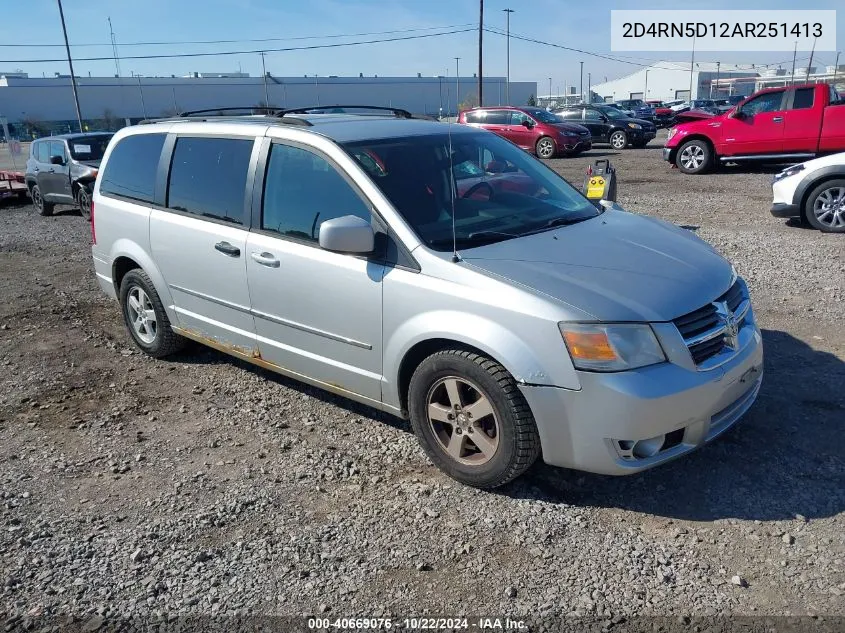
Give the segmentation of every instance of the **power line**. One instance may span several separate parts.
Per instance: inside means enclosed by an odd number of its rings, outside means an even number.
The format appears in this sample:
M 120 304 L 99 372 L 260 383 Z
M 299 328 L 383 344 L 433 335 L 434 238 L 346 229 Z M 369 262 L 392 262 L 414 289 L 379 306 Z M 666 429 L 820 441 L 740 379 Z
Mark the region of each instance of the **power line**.
M 121 42 L 121 47 L 132 46 L 183 45 L 227 44 L 232 43 L 257 43 L 277 41 L 297 41 L 315 39 L 330 39 L 379 35 L 384 35 L 446 29 L 454 29 L 475 26 L 475 23 L 464 23 L 464 24 L 391 30 L 385 31 L 344 34 L 320 35 L 269 38 L 208 40 L 166 41 L 136 42 Z M 0 44 L 0 47 L 37 48 L 64 47 L 64 44 L 19 44 Z M 112 43 L 76 43 L 71 48 L 84 47 L 99 47 L 112 46 Z
M 190 58 L 214 56 L 225 56 L 245 54 L 255 54 L 275 52 L 284 52 L 333 48 L 391 42 L 421 39 L 475 31 L 475 27 L 437 33 L 433 33 L 380 39 L 328 44 L 319 44 L 295 47 L 269 48 L 246 50 L 169 54 L 122 56 L 122 60 L 133 59 L 139 60 L 150 59 L 179 58 Z M 0 63 L 9 64 L 52 63 L 65 61 L 61 59 L 34 59 L 0 60 Z M 77 57 L 75 61 L 101 61 L 112 60 L 112 57 L 95 57 L 81 58 Z

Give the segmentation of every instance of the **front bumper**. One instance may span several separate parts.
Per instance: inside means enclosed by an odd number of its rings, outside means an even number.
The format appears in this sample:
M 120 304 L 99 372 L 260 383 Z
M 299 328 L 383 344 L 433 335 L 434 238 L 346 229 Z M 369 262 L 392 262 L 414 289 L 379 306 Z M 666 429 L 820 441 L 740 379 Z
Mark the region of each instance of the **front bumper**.
M 552 465 L 611 475 L 632 474 L 677 458 L 707 443 L 735 424 L 755 401 L 762 381 L 763 363 L 762 337 L 755 324 L 752 340 L 727 363 L 712 371 L 697 371 L 666 363 L 628 372 L 612 373 L 578 372 L 582 388 L 578 391 L 553 387 L 524 385 L 520 387 L 534 415 L 540 436 L 544 461 Z M 649 440 L 654 451 L 637 452 L 637 442 L 646 447 Z
M 592 146 L 592 142 L 591 138 L 587 138 L 586 140 L 575 138 L 562 137 L 560 144 L 562 151 L 566 153 L 579 153 L 585 151 L 590 150 Z
M 667 161 L 672 162 L 672 150 L 673 148 L 668 147 L 664 147 L 662 150 L 662 157 L 664 161 Z
M 774 203 L 771 208 L 770 211 L 773 216 L 779 218 L 785 218 L 798 217 L 802 214 L 799 205 L 788 203 Z

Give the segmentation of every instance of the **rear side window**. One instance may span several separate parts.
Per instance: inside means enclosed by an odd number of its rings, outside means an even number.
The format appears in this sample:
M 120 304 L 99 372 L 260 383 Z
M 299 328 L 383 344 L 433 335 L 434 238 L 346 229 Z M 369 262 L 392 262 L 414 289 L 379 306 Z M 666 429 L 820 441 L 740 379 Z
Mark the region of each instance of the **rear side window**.
M 37 161 L 41 163 L 49 163 L 49 142 L 40 142 L 36 144 L 34 154 Z
M 57 157 L 64 159 L 65 157 L 65 147 L 63 142 L 59 141 L 51 141 L 49 145 L 49 150 L 50 158 Z
M 581 120 L 581 110 L 563 110 L 565 111 L 558 112 L 557 116 L 564 119 L 573 120 Z
M 370 208 L 352 187 L 328 161 L 315 153 L 296 147 L 273 143 L 267 165 L 261 224 L 262 229 L 276 232 L 286 236 L 313 242 L 318 241 L 320 224 L 327 220 L 348 215 L 355 215 L 369 222 L 371 218 Z
M 602 114 L 598 111 L 587 107 L 584 111 L 584 118 L 587 120 L 591 120 L 600 121 L 602 118 Z
M 800 88 L 795 90 L 793 100 L 792 109 L 807 109 L 813 107 L 815 90 L 814 88 Z
M 254 141 L 244 139 L 179 137 L 176 142 L 171 165 L 167 201 L 168 208 L 237 224 L 244 224 L 244 200 L 249 163 Z
M 112 151 L 100 177 L 100 194 L 112 195 L 148 203 L 152 203 L 154 199 L 157 169 L 165 138 L 165 134 L 135 134 L 123 138 Z
M 490 124 L 497 125 L 507 125 L 510 121 L 510 111 L 504 110 L 481 110 L 468 113 L 467 112 L 466 119 L 468 123 Z

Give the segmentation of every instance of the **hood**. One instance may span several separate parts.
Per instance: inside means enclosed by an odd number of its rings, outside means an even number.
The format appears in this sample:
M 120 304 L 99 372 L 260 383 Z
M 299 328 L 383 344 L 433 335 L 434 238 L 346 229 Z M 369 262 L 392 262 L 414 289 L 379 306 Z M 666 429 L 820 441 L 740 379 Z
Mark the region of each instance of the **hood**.
M 609 209 L 598 217 L 554 230 L 462 251 L 462 259 L 474 267 L 532 289 L 565 303 L 594 319 L 604 321 L 669 321 L 699 308 L 718 297 L 730 287 L 733 272 L 731 265 L 709 245 L 689 231 L 658 219 Z M 572 318 L 584 318 L 575 312 Z
M 653 128 L 655 124 L 651 121 L 643 119 L 633 117 L 629 117 L 626 123 L 631 122 L 639 124 L 644 128 Z
M 78 161 L 79 163 L 90 167 L 99 168 L 101 163 L 101 160 L 97 159 L 99 160 L 92 160 Z
M 676 115 L 676 119 L 679 123 L 677 127 L 684 130 L 695 131 L 702 130 L 708 128 L 712 122 L 716 119 L 724 118 L 724 114 L 715 115 L 711 113 L 701 110 L 687 110 Z
M 582 125 L 576 123 L 564 122 L 559 122 L 561 123 L 545 124 L 554 128 L 565 131 L 572 131 L 576 132 L 580 134 L 590 134 L 589 129 Z

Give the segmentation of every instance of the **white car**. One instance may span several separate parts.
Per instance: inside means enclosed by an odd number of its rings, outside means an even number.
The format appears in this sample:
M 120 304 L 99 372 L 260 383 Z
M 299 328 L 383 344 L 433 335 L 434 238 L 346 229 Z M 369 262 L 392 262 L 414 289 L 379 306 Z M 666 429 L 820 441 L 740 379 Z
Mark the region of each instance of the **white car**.
M 773 205 L 770 212 L 776 217 L 787 218 L 795 217 L 824 232 L 845 233 L 845 152 L 826 156 L 788 167 L 775 175 L 773 179 Z
M 673 101 L 664 101 L 664 106 L 669 107 L 673 112 L 677 112 L 684 109 L 684 108 L 688 107 L 688 102 L 685 100 L 675 100 Z

